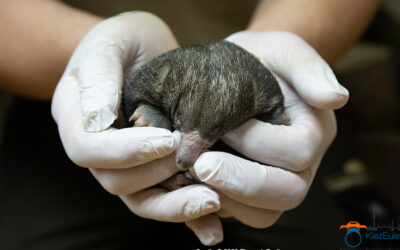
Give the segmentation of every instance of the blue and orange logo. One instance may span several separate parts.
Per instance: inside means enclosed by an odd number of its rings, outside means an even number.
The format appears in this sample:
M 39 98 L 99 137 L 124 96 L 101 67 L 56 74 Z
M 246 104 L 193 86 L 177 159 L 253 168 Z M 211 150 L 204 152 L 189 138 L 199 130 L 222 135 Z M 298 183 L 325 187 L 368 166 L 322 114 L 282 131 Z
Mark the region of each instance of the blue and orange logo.
M 361 243 L 362 241 L 362 237 L 360 231 L 362 229 L 367 229 L 367 227 L 366 225 L 362 225 L 356 221 L 351 221 L 344 225 L 341 225 L 339 229 L 347 229 L 347 231 L 344 239 L 347 246 L 354 248 L 358 247 Z

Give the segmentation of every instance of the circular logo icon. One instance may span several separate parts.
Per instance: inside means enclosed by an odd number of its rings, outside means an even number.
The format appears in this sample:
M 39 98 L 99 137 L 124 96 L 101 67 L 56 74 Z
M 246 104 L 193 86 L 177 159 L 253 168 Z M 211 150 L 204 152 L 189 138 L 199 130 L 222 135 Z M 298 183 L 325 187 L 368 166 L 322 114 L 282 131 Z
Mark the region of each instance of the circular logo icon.
M 360 232 L 358 228 L 354 227 L 350 227 L 352 228 L 349 228 L 345 236 L 345 242 L 347 245 L 348 246 L 352 248 L 358 247 L 361 243 L 362 241 L 362 237 Z

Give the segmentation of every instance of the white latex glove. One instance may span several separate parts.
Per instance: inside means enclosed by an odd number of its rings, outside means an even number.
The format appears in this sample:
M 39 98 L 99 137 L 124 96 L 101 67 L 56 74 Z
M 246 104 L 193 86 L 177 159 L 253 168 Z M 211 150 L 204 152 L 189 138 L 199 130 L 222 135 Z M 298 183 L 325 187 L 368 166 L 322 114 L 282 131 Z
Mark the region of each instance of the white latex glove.
M 285 98 L 286 113 L 292 122 L 289 126 L 273 125 L 252 119 L 223 136 L 222 140 L 237 151 L 257 162 L 250 161 L 227 153 L 219 152 L 207 152 L 202 154 L 196 162 L 194 168 L 196 174 L 200 180 L 219 191 L 222 208 L 218 214 L 223 217 L 232 216 L 247 225 L 258 228 L 268 227 L 275 222 L 284 211 L 292 209 L 300 204 L 308 191 L 323 156 L 336 134 L 336 122 L 332 109 L 339 108 L 347 102 L 348 96 L 348 91 L 338 83 L 328 64 L 319 56 L 317 52 L 298 36 L 285 32 L 239 32 L 225 39 L 248 50 L 260 59 L 277 77 Z
M 132 72 L 154 57 L 177 47 L 177 42 L 168 27 L 159 19 L 153 15 L 141 12 L 131 12 L 105 20 L 91 30 L 76 49 L 56 89 L 52 103 L 52 114 L 58 125 L 59 133 L 64 147 L 70 159 L 79 166 L 90 168 L 95 177 L 108 192 L 120 196 L 124 203 L 136 214 L 142 217 L 161 221 L 178 222 L 194 221 L 190 222 L 202 242 L 206 244 L 214 244 L 223 239 L 221 224 L 213 223 L 215 230 L 210 238 L 210 231 L 199 232 L 207 229 L 207 221 L 217 220 L 214 215 L 198 218 L 219 210 L 220 204 L 217 193 L 204 185 L 193 185 L 171 192 L 160 188 L 152 187 L 177 173 L 173 151 L 179 141 L 179 133 L 172 133 L 168 130 L 150 127 L 115 129 L 110 127 L 116 117 L 119 106 L 123 76 Z

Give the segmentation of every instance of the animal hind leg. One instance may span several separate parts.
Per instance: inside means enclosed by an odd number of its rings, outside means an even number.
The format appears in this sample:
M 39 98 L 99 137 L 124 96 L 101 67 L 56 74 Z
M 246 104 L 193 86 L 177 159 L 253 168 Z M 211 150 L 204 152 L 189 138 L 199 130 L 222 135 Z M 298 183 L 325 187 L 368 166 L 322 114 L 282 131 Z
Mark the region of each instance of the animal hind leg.
M 154 127 L 165 128 L 171 130 L 172 128 L 170 120 L 168 116 L 162 111 L 158 108 L 154 106 L 146 104 L 139 104 L 135 111 L 133 113 L 129 118 L 129 122 L 134 121 L 134 126 L 137 127 L 149 126 Z
M 147 126 L 165 128 L 171 130 L 172 128 L 170 120 L 160 109 L 152 105 L 140 103 L 138 106 L 131 116 L 130 115 L 129 121 L 135 121 L 134 127 L 140 127 Z M 166 180 L 161 183 L 160 182 L 160 186 L 170 191 L 173 191 L 186 186 L 198 183 L 191 175 L 188 171 L 178 173 Z

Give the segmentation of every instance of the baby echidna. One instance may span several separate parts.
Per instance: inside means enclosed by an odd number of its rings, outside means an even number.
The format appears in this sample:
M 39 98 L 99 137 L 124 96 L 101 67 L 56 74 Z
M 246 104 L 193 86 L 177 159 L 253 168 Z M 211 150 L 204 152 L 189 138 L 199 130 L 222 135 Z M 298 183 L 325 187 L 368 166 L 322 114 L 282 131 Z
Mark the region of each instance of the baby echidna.
M 188 46 L 173 50 L 157 57 L 130 75 L 126 77 L 123 89 L 123 97 L 121 108 L 123 116 L 118 123 L 124 126 L 151 126 L 179 130 L 181 134 L 181 142 L 176 153 L 176 161 L 178 169 L 185 170 L 192 166 L 202 151 L 213 145 L 218 138 L 230 130 L 240 125 L 251 118 L 256 118 L 262 121 L 274 124 L 287 124 L 288 120 L 284 113 L 284 98 L 277 81 L 268 69 L 257 59 L 247 51 L 232 43 L 225 41 L 219 41 L 208 44 Z

